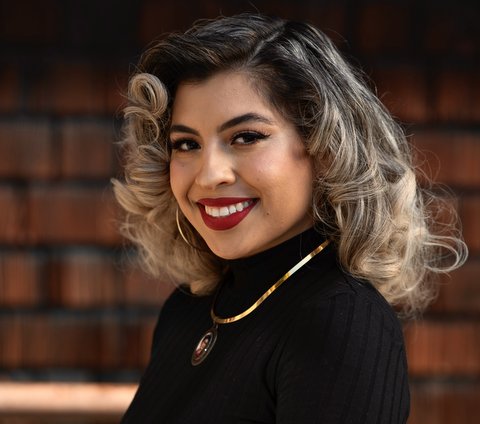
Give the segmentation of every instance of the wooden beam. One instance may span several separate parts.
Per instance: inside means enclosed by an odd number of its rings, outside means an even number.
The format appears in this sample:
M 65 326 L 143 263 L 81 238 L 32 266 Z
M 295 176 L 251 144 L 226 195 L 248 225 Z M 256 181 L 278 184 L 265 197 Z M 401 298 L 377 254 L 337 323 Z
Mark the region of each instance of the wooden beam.
M 134 395 L 137 385 L 129 384 L 60 383 L 20 383 L 0 382 L 0 416 L 10 415 L 97 415 L 120 415 L 126 410 Z

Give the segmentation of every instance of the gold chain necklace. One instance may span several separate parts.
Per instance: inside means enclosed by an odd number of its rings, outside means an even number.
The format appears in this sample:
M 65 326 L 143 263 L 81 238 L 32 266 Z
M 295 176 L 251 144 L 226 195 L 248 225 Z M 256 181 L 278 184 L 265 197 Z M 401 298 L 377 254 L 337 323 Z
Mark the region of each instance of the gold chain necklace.
M 289 278 L 325 248 L 330 242 L 330 240 L 326 240 L 295 265 L 278 280 L 256 301 L 247 309 L 241 313 L 232 317 L 222 318 L 216 315 L 214 311 L 214 308 L 219 291 L 215 297 L 210 312 L 213 323 L 213 325 L 202 337 L 196 346 L 192 355 L 191 361 L 192 365 L 196 366 L 203 362 L 213 348 L 217 338 L 218 324 L 226 324 L 235 322 L 247 316 L 260 306 L 267 298 Z

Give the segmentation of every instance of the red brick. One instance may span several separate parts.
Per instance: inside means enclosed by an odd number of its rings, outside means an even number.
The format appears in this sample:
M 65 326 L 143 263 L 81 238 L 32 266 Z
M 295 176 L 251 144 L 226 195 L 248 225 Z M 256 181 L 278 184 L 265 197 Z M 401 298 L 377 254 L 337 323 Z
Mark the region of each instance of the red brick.
M 44 121 L 21 121 L 19 122 L 4 122 L 0 123 L 0 176 L 10 177 L 43 178 L 49 178 L 55 175 L 58 161 L 56 157 L 56 151 L 50 125 Z
M 113 147 L 115 139 L 114 140 L 113 123 L 105 124 L 97 122 L 82 122 L 68 121 L 60 127 L 61 153 L 61 175 L 66 178 L 87 178 L 92 177 L 103 178 L 107 178 L 113 175 L 114 171 L 114 152 Z
M 478 25 L 478 5 L 474 2 L 465 2 L 457 3 L 452 1 L 445 4 L 441 2 L 430 3 L 424 27 L 425 33 L 425 47 L 430 53 L 460 56 L 466 58 L 476 58 L 480 52 L 480 28 Z
M 0 318 L 0 362 L 3 368 L 15 368 L 21 366 L 25 356 L 28 351 L 27 341 L 24 333 L 26 330 L 25 319 L 22 320 L 21 316 L 17 315 L 9 316 L 3 315 Z M 34 332 L 38 333 L 42 331 L 47 335 L 47 329 L 43 320 L 38 318 L 34 320 L 30 319 L 30 337 Z M 35 349 L 35 355 L 42 361 L 43 352 L 45 343 L 41 342 Z
M 82 308 L 118 305 L 123 299 L 123 286 L 120 275 L 115 270 L 112 256 L 85 251 L 65 254 L 53 261 L 49 278 L 49 291 L 52 304 L 71 308 Z
M 0 112 L 9 112 L 16 111 L 20 108 L 21 100 L 21 95 L 20 78 L 18 74 L 18 69 L 11 66 L 2 66 L 0 69 Z
M 146 0 L 141 2 L 138 30 L 139 28 L 139 38 L 142 44 L 148 44 L 154 39 L 168 32 L 185 30 L 191 26 L 193 22 L 201 17 L 204 18 L 213 18 L 217 16 L 221 13 L 230 13 L 224 10 L 221 12 L 218 7 L 210 2 L 193 2 L 189 4 L 189 7 L 181 11 L 176 7 L 175 3 L 169 2 L 160 2 L 153 0 Z M 230 10 L 230 4 L 226 3 L 225 8 Z M 210 4 L 214 7 L 209 9 Z M 168 20 L 164 18 L 168 16 Z
M 163 2 L 152 0 L 144 0 L 141 4 L 139 26 L 139 38 L 142 44 L 146 44 L 165 33 L 172 31 L 182 31 L 188 29 L 198 18 L 215 18 L 221 15 L 228 16 L 248 11 L 264 13 L 268 15 L 282 16 L 292 20 L 309 21 L 328 33 L 338 43 L 344 42 L 339 35 L 346 32 L 345 6 L 341 4 L 334 4 L 334 2 L 325 2 L 321 6 L 316 2 L 309 1 L 305 2 L 290 2 L 286 1 L 276 2 L 261 2 L 246 8 L 245 4 L 240 4 L 236 2 L 223 2 L 220 6 L 219 2 L 212 1 L 192 2 L 187 9 L 179 10 L 175 3 Z M 169 19 L 164 19 L 167 15 Z
M 162 280 L 156 280 L 141 270 L 141 265 L 130 261 L 129 263 L 122 266 L 122 273 L 125 278 L 125 302 L 131 305 L 154 306 L 160 308 L 170 294 L 173 292 L 174 288 L 173 284 Z
M 59 15 L 58 2 L 51 0 L 45 0 L 40 3 L 33 0 L 24 0 L 20 2 L 0 2 L 0 38 L 4 41 L 30 43 L 36 44 L 54 41 L 58 37 L 61 20 Z
M 126 105 L 126 93 L 127 91 L 129 74 L 127 69 L 123 70 L 114 69 L 116 70 L 106 70 L 107 83 L 106 102 L 107 113 L 116 115 L 117 116 L 122 116 L 122 110 Z
M 42 264 L 40 259 L 32 254 L 22 253 L 4 253 L 0 255 L 0 305 L 9 307 L 32 306 L 41 304 L 43 297 L 43 285 Z
M 354 41 L 358 41 L 360 48 L 367 53 L 396 52 L 408 50 L 409 26 L 409 11 L 407 6 L 399 3 L 385 2 L 377 2 L 366 4 L 361 8 L 358 18 L 358 32 Z
M 407 66 L 398 66 L 398 67 L 387 69 L 379 69 L 374 73 L 373 78 L 377 87 L 378 94 L 382 101 L 394 116 L 405 122 L 411 122 L 418 123 L 428 121 L 430 117 L 428 101 L 426 76 L 423 70 Z
M 28 101 L 28 106 L 35 112 L 53 112 L 62 116 L 74 114 L 84 114 L 91 115 L 108 113 L 107 102 L 108 78 L 103 69 L 93 64 L 78 62 L 76 63 L 60 63 L 45 69 L 38 74 L 33 84 L 31 95 Z
M 459 131 L 453 132 L 426 131 L 415 134 L 412 139 L 412 143 L 416 150 L 416 158 L 419 166 L 428 176 L 438 182 L 444 183 L 450 186 L 457 186 L 475 188 L 480 186 L 480 169 L 478 157 L 480 159 L 480 137 L 473 132 Z
M 447 322 L 423 321 L 409 324 L 405 327 L 406 345 L 410 373 L 414 376 L 464 376 L 480 374 L 480 342 L 480 322 L 463 320 Z
M 430 309 L 435 312 L 452 313 L 459 313 L 476 314 L 480 309 L 480 286 L 477 281 L 480 275 L 480 260 L 474 258 L 467 261 L 464 266 L 452 272 L 450 276 L 443 276 L 440 282 L 440 287 L 439 296 Z
M 118 362 L 118 356 L 124 352 L 125 354 L 123 361 L 127 367 L 144 369 L 147 365 L 150 358 L 151 352 L 153 334 L 158 316 L 154 315 L 149 318 L 143 318 L 140 322 L 132 324 L 127 328 L 121 329 L 122 334 L 126 334 L 126 343 L 122 347 L 123 350 L 115 353 Z
M 467 70 L 445 70 L 439 74 L 438 79 L 437 86 L 435 90 L 436 98 L 435 108 L 439 120 L 450 122 L 459 122 L 463 123 L 470 122 L 474 123 L 480 121 L 480 82 L 478 76 L 480 73 L 480 69 L 476 69 L 472 68 Z
M 264 4 L 259 6 L 260 12 L 269 15 L 280 16 L 293 21 L 307 21 L 311 23 L 327 33 L 337 42 L 341 44 L 344 41 L 339 34 L 345 34 L 346 30 L 346 26 L 345 5 L 340 2 L 325 2 L 320 5 L 314 1 L 297 2 L 287 1 L 281 1 L 279 2 L 263 2 Z M 244 8 L 240 5 L 231 7 L 231 14 L 245 12 Z M 213 8 L 211 12 L 212 17 L 218 16 L 218 11 Z
M 27 216 L 27 206 L 26 197 L 23 191 L 12 187 L 4 186 L 0 186 L 0 243 L 22 243 L 26 241 L 27 234 L 26 230 Z
M 156 280 L 146 274 L 130 260 L 125 260 L 123 264 L 118 264 L 113 256 L 107 254 L 103 254 L 85 250 L 60 255 L 51 261 L 48 285 L 49 298 L 52 305 L 65 307 L 70 309 L 77 308 L 81 309 L 106 306 L 118 306 L 155 307 L 159 310 L 174 288 L 172 284 Z
M 55 186 L 53 187 L 37 187 L 33 189 L 30 195 L 29 222 L 29 234 L 31 243 L 88 243 L 104 245 L 118 244 L 121 239 L 118 234 L 116 219 L 117 207 L 111 188 L 92 188 L 72 186 Z
M 4 315 L 0 316 L 0 361 L 3 369 L 42 368 L 68 368 L 97 370 L 130 369 L 143 369 L 148 359 L 156 316 L 124 320 L 110 316 L 100 318 L 75 316 L 70 314 L 37 315 Z
M 298 18 L 298 19 L 305 22 L 305 16 L 308 16 L 312 23 L 323 31 L 334 41 L 337 46 L 342 47 L 345 43 L 345 39 L 341 34 L 347 34 L 346 10 L 346 6 L 341 4 L 334 4 L 334 2 L 322 5 L 321 11 L 319 14 L 319 5 L 315 2 L 308 2 L 303 12 L 303 16 Z M 297 7 L 298 7 L 298 4 L 292 3 Z
M 464 196 L 460 201 L 460 216 L 463 226 L 463 232 L 465 240 L 469 248 L 471 254 L 474 255 L 480 253 L 480 196 Z
M 478 406 L 480 403 L 480 385 L 478 383 L 460 383 L 430 382 L 430 383 L 411 384 L 411 411 L 408 424 L 450 424 L 454 423 L 471 424 L 477 424 L 479 416 L 478 411 Z

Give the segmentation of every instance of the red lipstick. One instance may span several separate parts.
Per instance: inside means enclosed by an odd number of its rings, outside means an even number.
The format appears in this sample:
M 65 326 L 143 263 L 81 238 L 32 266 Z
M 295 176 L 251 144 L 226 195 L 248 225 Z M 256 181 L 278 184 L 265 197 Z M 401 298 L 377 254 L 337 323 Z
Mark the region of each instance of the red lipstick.
M 214 230 L 221 231 L 231 229 L 240 223 L 249 213 L 257 203 L 258 199 L 246 198 L 225 197 L 223 198 L 207 198 L 201 199 L 197 202 L 203 220 L 206 226 Z M 243 202 L 249 202 L 248 206 L 245 206 L 243 210 L 232 213 L 226 216 L 215 217 L 208 214 L 205 209 L 205 206 L 218 208 L 231 206 Z

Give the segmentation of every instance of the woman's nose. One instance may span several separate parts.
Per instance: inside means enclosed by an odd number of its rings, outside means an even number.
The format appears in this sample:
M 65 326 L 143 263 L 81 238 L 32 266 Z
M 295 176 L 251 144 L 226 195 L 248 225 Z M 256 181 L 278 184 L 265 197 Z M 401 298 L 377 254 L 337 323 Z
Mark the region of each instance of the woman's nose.
M 203 188 L 211 190 L 221 185 L 227 185 L 235 182 L 235 175 L 233 163 L 233 158 L 225 150 L 222 146 L 210 146 L 202 151 L 200 166 L 195 179 L 196 184 Z

